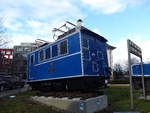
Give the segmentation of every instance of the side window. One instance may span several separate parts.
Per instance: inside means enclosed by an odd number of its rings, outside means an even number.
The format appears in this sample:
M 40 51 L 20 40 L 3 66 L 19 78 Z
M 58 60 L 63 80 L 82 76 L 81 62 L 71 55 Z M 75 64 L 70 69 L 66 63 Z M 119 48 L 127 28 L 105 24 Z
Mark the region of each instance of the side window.
M 66 40 L 60 43 L 60 54 L 62 55 L 67 53 L 67 40 Z
M 39 57 L 40 61 L 44 60 L 44 52 L 45 51 L 41 50 L 39 55 L 40 59 Z
M 82 41 L 83 51 L 83 56 L 84 60 L 90 60 L 90 55 L 89 44 L 89 40 L 85 38 L 84 37 Z
M 46 59 L 50 58 L 51 56 L 51 48 L 50 47 L 45 50 L 45 55 Z
M 34 63 L 34 55 L 31 55 L 30 61 L 32 66 Z
M 52 57 L 54 57 L 58 56 L 58 45 L 53 45 L 52 48 Z
M 83 38 L 82 43 L 83 47 L 90 49 L 89 48 L 89 40 L 85 38 Z

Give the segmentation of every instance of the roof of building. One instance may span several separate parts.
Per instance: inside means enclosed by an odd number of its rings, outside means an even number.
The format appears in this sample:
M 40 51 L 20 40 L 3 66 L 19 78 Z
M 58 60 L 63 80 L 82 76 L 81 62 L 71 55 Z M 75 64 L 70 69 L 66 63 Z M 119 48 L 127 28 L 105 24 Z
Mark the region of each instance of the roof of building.
M 111 45 L 107 44 L 108 49 L 112 49 L 113 50 L 117 48 Z
M 0 48 L 0 51 L 14 51 L 14 49 L 10 49 L 4 48 Z

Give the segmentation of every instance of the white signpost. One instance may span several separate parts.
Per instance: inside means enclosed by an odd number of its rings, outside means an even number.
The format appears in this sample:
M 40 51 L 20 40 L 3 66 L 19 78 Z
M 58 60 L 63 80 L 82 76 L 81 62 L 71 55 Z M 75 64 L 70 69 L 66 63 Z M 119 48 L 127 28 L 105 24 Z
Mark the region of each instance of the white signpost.
M 135 44 L 135 43 L 128 39 L 127 41 L 128 53 L 128 65 L 129 69 L 130 83 L 130 91 L 131 105 L 131 109 L 135 108 L 134 107 L 133 100 L 133 84 L 131 72 L 131 53 L 137 56 L 141 59 L 141 68 L 142 82 L 143 93 L 144 99 L 146 99 L 145 90 L 144 76 L 143 67 L 143 66 L 142 51 L 140 47 Z

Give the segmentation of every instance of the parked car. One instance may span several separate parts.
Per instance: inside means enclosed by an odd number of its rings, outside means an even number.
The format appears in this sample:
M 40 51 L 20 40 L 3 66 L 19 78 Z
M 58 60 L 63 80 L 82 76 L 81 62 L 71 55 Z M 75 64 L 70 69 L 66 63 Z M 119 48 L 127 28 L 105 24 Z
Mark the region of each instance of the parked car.
M 3 81 L 0 77 L 0 91 L 5 91 L 3 90 L 9 89 L 8 85 L 6 81 Z
M 9 82 L 6 81 L 3 76 L 0 76 L 0 91 L 3 91 L 7 89 L 10 89 L 10 85 Z
M 20 78 L 13 76 L 8 76 L 4 75 L 6 76 L 2 75 L 4 76 L 0 76 L 0 91 L 3 91 L 9 89 L 14 89 L 23 87 L 25 82 L 21 80 L 18 79 Z

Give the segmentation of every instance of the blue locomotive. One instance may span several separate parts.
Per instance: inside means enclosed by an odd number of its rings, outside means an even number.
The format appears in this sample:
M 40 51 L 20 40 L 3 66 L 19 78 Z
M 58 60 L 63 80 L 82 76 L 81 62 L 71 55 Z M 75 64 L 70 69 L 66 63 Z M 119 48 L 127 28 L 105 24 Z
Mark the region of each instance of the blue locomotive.
M 107 40 L 103 37 L 82 26 L 74 26 L 74 28 L 68 30 L 68 31 L 63 33 L 62 35 L 58 36 L 58 40 L 52 43 L 49 43 L 44 46 L 37 49 L 29 54 L 28 55 L 28 82 L 32 87 L 34 89 L 43 90 L 41 89 L 50 90 L 64 90 L 64 89 L 68 90 L 72 90 L 93 89 L 97 88 L 101 85 L 104 85 L 104 80 L 110 76 L 110 71 L 108 67 L 107 52 Z
M 132 65 L 132 75 L 135 76 L 141 76 L 141 64 L 136 64 Z M 144 76 L 150 76 L 150 64 L 143 64 L 143 68 Z
M 133 84 L 134 88 L 138 89 L 142 88 L 142 81 L 141 68 L 141 64 L 133 64 L 131 70 L 132 68 L 132 72 Z M 150 64 L 149 63 L 147 64 L 143 64 L 143 70 L 145 82 L 146 90 L 149 90 L 150 92 L 150 83 L 149 85 L 150 81 Z

